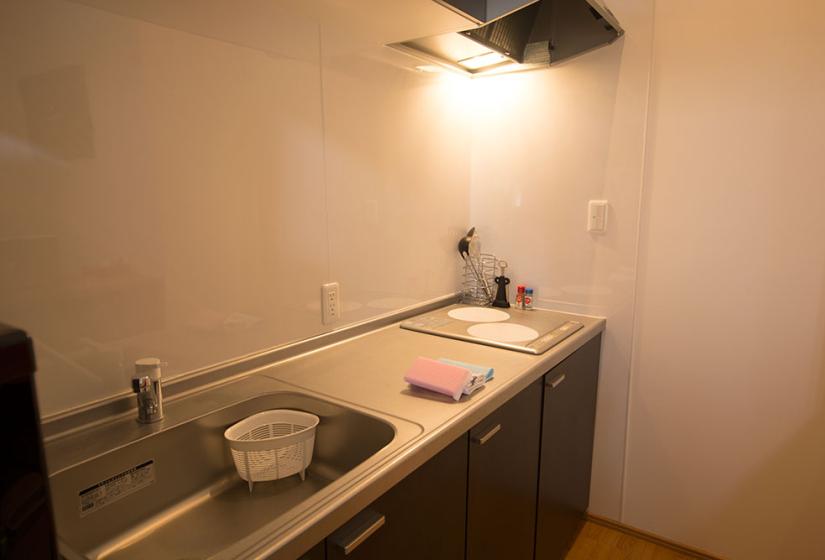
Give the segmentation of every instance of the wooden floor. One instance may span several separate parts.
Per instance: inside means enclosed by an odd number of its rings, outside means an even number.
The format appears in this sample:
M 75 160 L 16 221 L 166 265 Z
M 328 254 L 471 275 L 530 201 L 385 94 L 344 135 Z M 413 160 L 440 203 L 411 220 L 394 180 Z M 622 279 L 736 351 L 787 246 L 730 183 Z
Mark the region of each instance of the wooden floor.
M 588 521 L 582 529 L 577 539 L 566 556 L 566 560 L 694 560 L 697 556 L 690 556 L 599 524 Z

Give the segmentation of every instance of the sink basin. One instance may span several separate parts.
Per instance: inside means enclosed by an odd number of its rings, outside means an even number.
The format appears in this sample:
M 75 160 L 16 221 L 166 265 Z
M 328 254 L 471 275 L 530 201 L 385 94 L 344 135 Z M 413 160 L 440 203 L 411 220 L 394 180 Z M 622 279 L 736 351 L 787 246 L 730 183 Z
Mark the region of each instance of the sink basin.
M 46 448 L 51 467 L 55 457 L 68 456 L 61 467 L 49 477 L 61 551 L 68 558 L 238 558 L 260 549 L 263 543 L 277 543 L 279 536 L 295 522 L 306 517 L 421 432 L 419 425 L 361 410 L 301 391 L 281 390 L 247 397 L 200 415 L 196 413 L 231 397 L 204 394 L 198 402 L 170 403 L 163 426 L 139 426 L 131 419 L 71 436 Z M 277 408 L 289 408 L 319 415 L 313 459 L 303 482 L 297 474 L 278 481 L 256 483 L 252 492 L 238 476 L 223 436 L 225 428 L 254 413 Z M 261 385 L 280 383 L 260 379 L 233 387 L 231 396 L 260 391 Z M 91 457 L 72 456 L 82 451 L 85 441 Z M 115 448 L 97 454 L 94 446 Z M 119 446 L 117 438 L 128 440 Z

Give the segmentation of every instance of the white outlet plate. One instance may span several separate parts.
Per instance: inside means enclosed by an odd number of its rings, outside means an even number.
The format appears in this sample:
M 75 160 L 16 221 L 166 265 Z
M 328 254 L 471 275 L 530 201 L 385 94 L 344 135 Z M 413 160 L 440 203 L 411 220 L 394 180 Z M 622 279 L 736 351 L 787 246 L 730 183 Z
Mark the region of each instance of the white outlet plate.
M 322 324 L 330 324 L 336 322 L 341 318 L 340 295 L 340 287 L 337 282 L 327 283 L 322 285 L 321 296 Z

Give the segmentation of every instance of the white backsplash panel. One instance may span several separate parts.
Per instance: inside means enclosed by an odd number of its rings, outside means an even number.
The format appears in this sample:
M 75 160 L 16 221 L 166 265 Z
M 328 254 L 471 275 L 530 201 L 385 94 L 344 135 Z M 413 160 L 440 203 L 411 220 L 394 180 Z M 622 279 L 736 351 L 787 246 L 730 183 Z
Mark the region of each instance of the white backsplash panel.
M 0 159 L 0 320 L 28 330 L 35 337 L 41 414 L 48 415 L 127 391 L 134 359 L 154 355 L 168 363 L 163 374 L 168 378 L 455 291 L 457 268 L 450 246 L 468 220 L 469 148 L 453 94 L 438 79 L 383 60 L 383 33 L 408 33 L 364 19 L 344 17 L 334 2 L 198 2 L 32 0 L 0 4 L 0 51 L 15 54 L 4 59 Z M 333 326 L 321 325 L 320 285 L 331 280 L 341 284 L 343 318 Z M 426 11 L 410 23 L 418 34 L 430 14 Z M 368 1 L 350 7 L 350 16 L 371 8 Z

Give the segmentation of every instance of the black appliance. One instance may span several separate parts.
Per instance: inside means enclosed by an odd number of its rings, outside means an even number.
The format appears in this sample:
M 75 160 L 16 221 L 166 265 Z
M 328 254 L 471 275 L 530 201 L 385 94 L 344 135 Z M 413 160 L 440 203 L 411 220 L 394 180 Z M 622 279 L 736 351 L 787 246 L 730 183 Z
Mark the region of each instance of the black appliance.
M 10 560 L 58 558 L 53 516 L 49 495 L 48 476 L 45 462 L 34 378 L 35 362 L 31 338 L 23 331 L 0 323 L 0 444 L 3 448 L 3 458 L 0 464 L 0 560 Z

